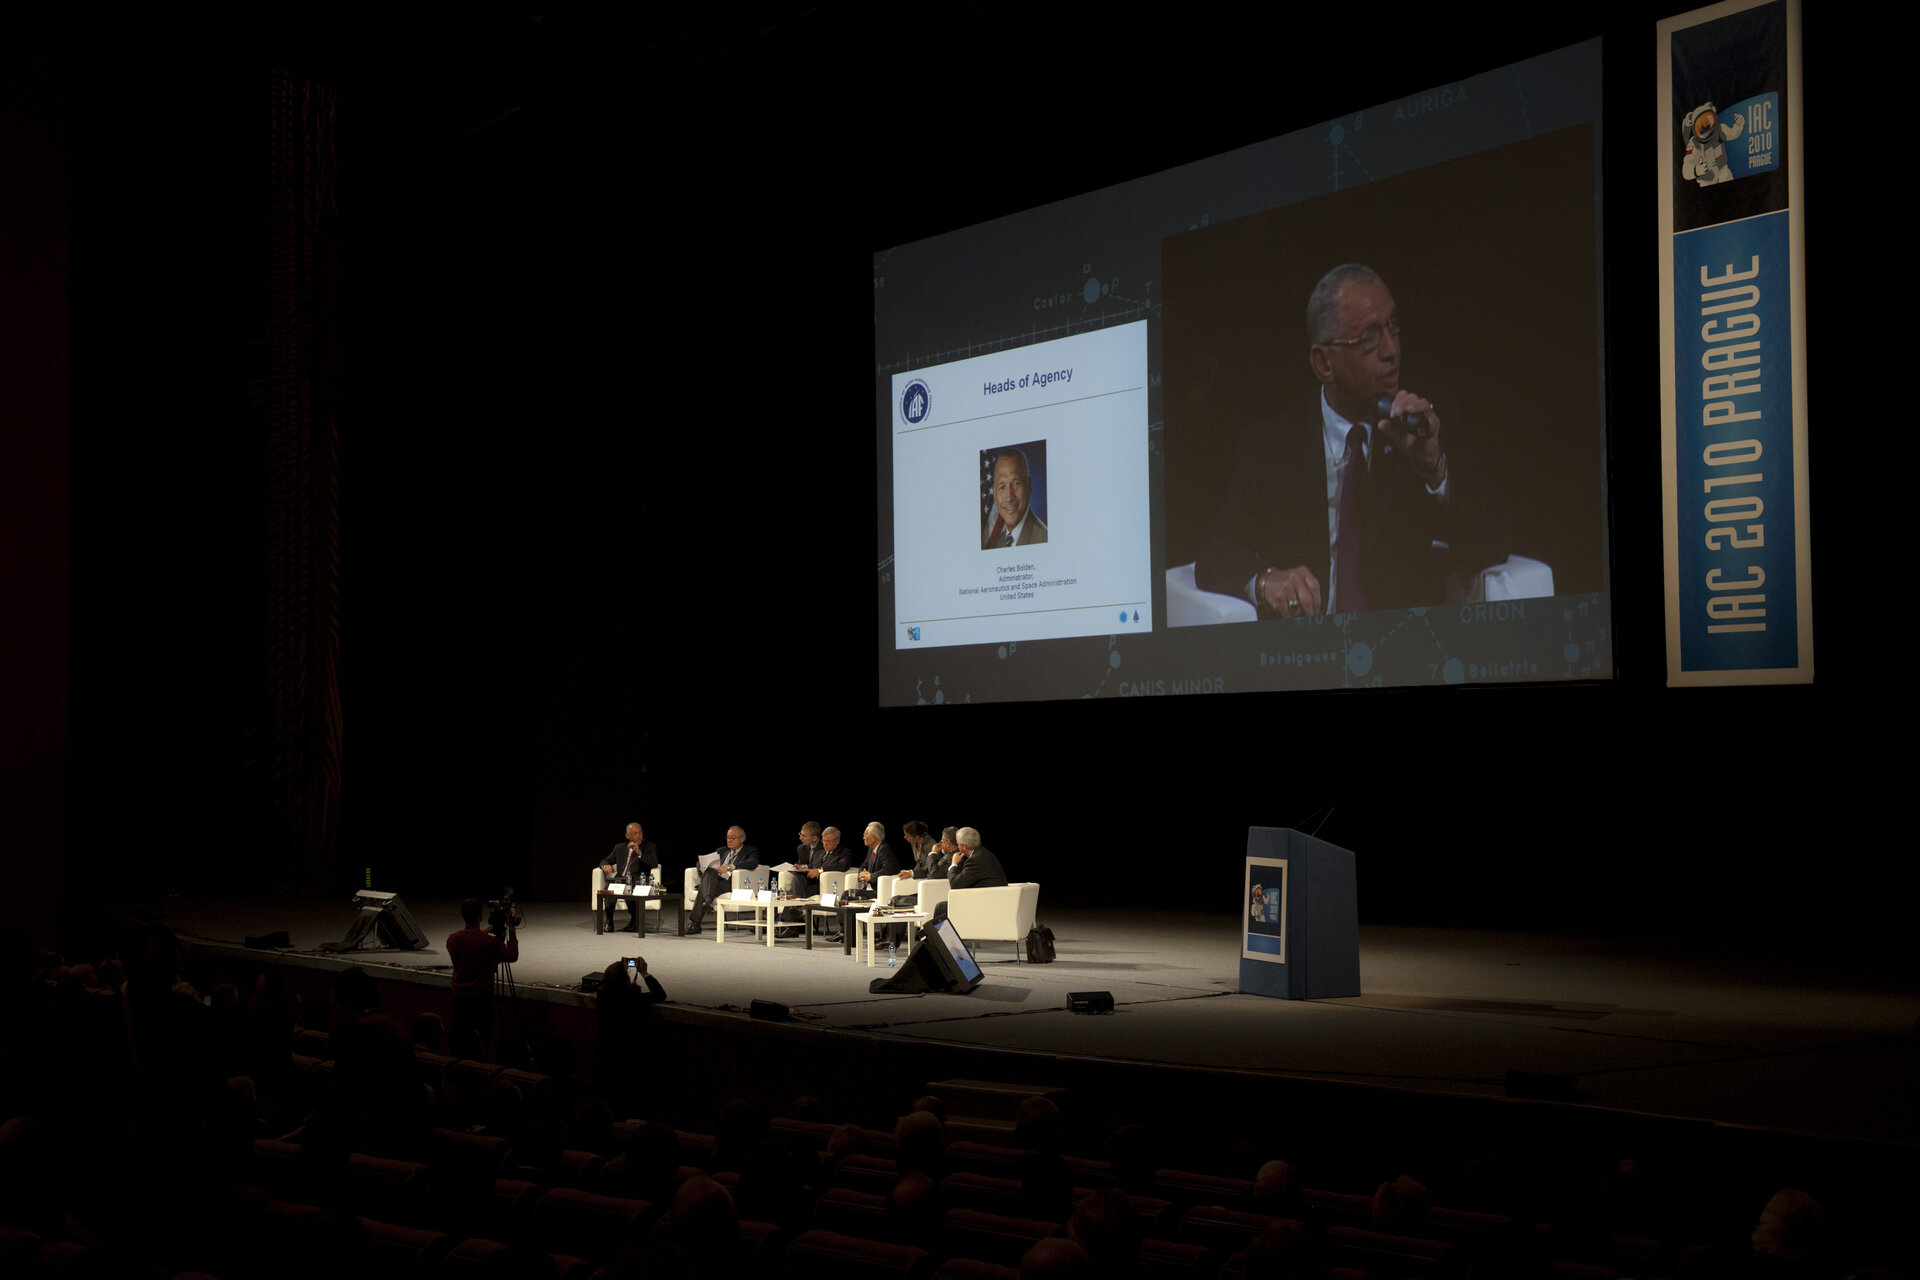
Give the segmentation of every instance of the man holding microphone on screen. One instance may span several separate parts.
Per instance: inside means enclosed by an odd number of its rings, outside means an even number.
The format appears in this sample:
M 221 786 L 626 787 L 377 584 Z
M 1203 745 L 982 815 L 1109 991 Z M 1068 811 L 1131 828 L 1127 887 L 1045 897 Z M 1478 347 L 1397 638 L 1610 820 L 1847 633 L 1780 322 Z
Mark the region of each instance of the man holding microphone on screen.
M 1401 383 L 1402 323 L 1392 294 L 1378 273 L 1361 264 L 1345 264 L 1325 273 L 1308 303 L 1308 357 L 1321 393 L 1286 412 L 1257 422 L 1240 436 L 1229 494 L 1194 571 L 1201 589 L 1249 598 L 1264 617 L 1292 618 L 1443 603 L 1449 571 L 1465 576 L 1506 558 L 1509 524 L 1504 506 L 1454 436 L 1446 436 L 1435 403 Z

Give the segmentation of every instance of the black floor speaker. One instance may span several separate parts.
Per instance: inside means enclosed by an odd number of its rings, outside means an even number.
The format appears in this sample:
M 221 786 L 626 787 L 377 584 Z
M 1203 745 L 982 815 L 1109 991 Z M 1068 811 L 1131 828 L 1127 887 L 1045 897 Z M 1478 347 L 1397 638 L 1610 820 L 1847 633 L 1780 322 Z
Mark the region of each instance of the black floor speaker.
M 398 949 L 424 949 L 429 943 L 398 894 L 363 889 L 352 901 L 360 910 L 344 938 L 338 942 L 322 943 L 322 950 L 333 951 L 371 949 L 376 945 Z M 370 933 L 378 938 L 377 944 L 367 938 Z
M 894 974 L 873 980 L 869 986 L 870 993 L 969 992 L 982 981 L 982 973 L 970 950 L 950 921 L 941 913 L 922 932 L 919 943 Z

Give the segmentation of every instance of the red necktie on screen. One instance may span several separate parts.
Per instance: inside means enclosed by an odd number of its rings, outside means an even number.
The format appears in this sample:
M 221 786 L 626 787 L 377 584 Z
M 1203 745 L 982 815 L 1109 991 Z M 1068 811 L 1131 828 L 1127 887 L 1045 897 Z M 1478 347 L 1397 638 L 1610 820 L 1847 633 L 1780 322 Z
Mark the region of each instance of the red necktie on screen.
M 1360 490 L 1366 475 L 1366 461 L 1363 448 L 1366 437 L 1366 427 L 1356 424 L 1350 428 L 1339 475 L 1338 526 L 1334 571 L 1334 595 L 1341 612 L 1363 612 L 1367 607 L 1364 591 L 1360 584 L 1359 552 L 1360 518 Z

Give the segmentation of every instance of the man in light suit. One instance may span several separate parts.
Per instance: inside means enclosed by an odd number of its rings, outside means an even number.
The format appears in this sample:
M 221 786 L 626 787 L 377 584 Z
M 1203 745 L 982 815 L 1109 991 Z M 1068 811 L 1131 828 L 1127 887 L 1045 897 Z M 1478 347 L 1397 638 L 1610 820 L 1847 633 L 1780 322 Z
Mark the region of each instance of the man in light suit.
M 999 454 L 994 463 L 992 493 L 994 505 L 993 517 L 983 530 L 982 549 L 1021 547 L 1045 544 L 1048 540 L 1048 527 L 1030 507 L 1031 475 L 1025 452 L 1011 447 Z

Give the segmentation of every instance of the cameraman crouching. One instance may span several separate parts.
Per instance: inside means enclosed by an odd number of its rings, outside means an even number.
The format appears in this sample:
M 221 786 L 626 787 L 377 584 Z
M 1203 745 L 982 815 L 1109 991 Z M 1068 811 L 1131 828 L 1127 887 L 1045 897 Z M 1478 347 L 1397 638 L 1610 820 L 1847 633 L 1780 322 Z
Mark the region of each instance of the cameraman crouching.
M 452 990 L 453 1000 L 450 1050 L 456 1055 L 483 1061 L 490 1059 L 493 1028 L 493 993 L 495 973 L 500 963 L 512 963 L 518 960 L 518 946 L 511 907 L 497 915 L 498 927 L 504 932 L 504 943 L 493 932 L 494 924 L 482 929 L 480 921 L 487 905 L 478 897 L 464 900 L 459 908 L 466 927 L 448 936 L 446 947 L 452 962 Z

